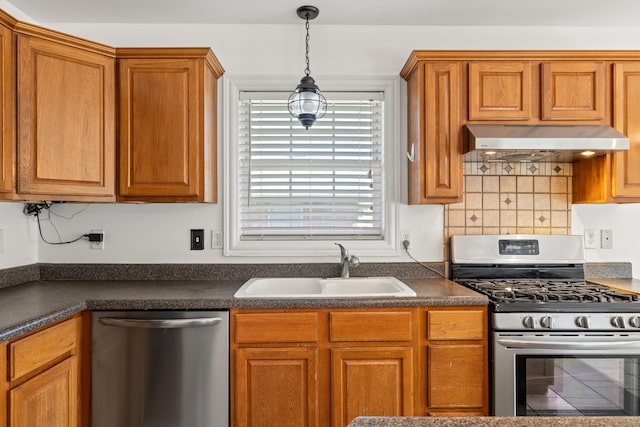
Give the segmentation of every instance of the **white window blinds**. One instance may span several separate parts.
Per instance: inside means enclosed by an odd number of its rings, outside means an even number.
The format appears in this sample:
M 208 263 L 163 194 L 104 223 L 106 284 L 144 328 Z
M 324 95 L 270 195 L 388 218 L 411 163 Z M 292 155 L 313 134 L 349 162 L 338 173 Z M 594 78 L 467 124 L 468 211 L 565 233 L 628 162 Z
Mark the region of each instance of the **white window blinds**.
M 240 92 L 238 154 L 240 174 L 239 179 L 240 240 L 271 240 L 380 239 L 384 239 L 383 124 L 383 108 L 382 93 L 327 93 L 328 104 L 326 115 L 307 130 L 287 112 L 287 93 Z

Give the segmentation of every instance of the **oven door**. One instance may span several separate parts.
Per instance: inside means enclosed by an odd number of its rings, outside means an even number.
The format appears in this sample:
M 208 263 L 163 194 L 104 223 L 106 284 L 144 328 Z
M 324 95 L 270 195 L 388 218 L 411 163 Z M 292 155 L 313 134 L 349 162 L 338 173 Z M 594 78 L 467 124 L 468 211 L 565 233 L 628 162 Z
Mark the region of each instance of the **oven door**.
M 519 333 L 493 332 L 493 415 L 502 416 L 640 416 L 640 333 Z

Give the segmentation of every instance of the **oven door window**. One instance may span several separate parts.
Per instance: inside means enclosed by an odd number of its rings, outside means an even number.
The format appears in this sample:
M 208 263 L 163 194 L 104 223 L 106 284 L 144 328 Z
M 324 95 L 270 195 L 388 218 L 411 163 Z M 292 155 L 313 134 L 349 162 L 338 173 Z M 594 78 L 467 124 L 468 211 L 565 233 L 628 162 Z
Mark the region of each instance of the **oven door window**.
M 640 356 L 610 356 L 605 357 L 577 356 L 538 356 L 516 355 L 516 415 L 521 416 L 633 416 L 640 415 Z

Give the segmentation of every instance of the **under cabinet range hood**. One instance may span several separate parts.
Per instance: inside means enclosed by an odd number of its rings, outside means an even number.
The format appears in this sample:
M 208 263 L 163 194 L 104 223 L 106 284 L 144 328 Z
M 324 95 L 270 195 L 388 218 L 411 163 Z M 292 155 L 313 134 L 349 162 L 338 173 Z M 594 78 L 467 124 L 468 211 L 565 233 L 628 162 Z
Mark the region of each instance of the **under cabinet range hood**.
M 569 162 L 587 157 L 601 156 L 616 151 L 629 150 L 629 138 L 608 125 L 523 125 L 469 124 L 464 127 L 465 138 L 464 159 L 468 161 L 503 162 Z

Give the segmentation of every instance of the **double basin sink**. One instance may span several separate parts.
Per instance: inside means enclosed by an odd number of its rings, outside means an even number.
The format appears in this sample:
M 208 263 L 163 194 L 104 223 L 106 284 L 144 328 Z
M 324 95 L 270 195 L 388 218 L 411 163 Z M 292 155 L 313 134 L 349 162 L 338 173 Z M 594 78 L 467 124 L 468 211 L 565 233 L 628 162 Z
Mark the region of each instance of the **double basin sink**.
M 238 298 L 343 298 L 364 297 L 368 298 L 375 297 L 415 297 L 417 293 L 395 277 L 368 277 L 332 278 L 286 277 L 288 278 L 253 278 L 244 283 L 234 296 Z

